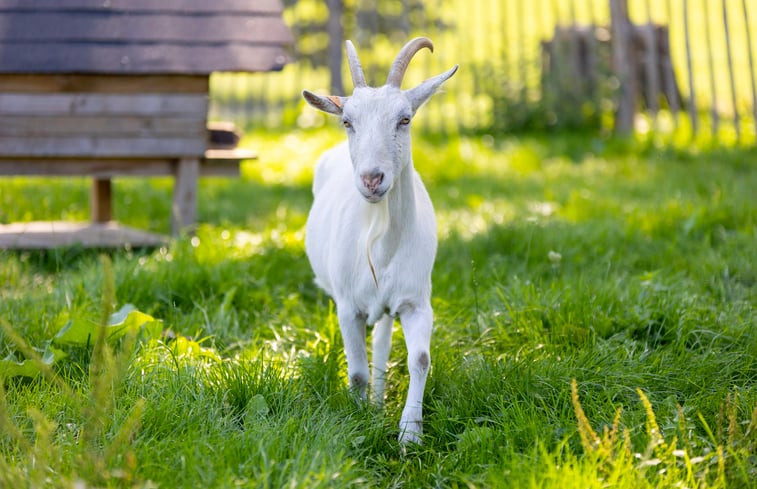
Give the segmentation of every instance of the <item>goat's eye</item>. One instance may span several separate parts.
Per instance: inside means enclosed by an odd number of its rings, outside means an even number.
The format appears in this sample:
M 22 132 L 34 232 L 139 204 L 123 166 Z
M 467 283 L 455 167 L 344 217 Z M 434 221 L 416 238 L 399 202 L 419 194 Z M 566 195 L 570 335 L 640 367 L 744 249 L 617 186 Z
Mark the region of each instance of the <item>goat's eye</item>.
M 408 125 L 410 122 L 410 118 L 408 117 L 403 117 L 399 122 L 400 125 Z
M 352 126 L 352 125 L 349 120 L 344 120 L 342 121 L 345 128 L 351 128 Z

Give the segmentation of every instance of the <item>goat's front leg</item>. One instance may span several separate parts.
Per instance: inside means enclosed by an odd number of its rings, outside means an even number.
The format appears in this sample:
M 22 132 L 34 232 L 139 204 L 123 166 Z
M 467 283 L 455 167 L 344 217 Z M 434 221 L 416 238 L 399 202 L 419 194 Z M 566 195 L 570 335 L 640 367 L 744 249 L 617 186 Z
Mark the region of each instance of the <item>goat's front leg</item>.
M 422 433 L 422 405 L 427 375 L 430 368 L 430 354 L 429 350 L 433 319 L 433 314 L 430 303 L 420 308 L 415 308 L 400 314 L 401 321 L 407 347 L 408 357 L 407 361 L 410 380 L 406 403 L 400 421 L 400 434 L 399 439 L 402 444 L 421 442 L 420 437 Z
M 394 319 L 386 314 L 374 326 L 372 336 L 372 384 L 371 399 L 374 403 L 379 405 L 383 404 L 384 392 L 387 368 L 387 364 L 391 348 L 392 331 Z
M 366 327 L 365 316 L 349 310 L 345 311 L 338 307 L 338 317 L 340 329 L 343 340 L 348 369 L 349 384 L 362 398 L 366 398 L 366 392 L 369 376 L 369 369 L 366 348 Z

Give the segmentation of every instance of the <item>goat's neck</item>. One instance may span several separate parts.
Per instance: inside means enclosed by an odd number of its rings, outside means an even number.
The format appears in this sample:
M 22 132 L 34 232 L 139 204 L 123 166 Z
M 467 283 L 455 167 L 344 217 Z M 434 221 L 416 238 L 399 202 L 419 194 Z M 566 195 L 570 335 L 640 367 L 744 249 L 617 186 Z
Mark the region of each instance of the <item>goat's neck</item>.
M 377 288 L 379 285 L 375 266 L 384 266 L 396 252 L 407 229 L 414 225 L 416 212 L 413 177 L 414 170 L 411 159 L 403 168 L 391 189 L 384 200 L 375 204 L 365 204 L 364 225 L 360 240 L 360 248 L 365 250 L 367 261 Z M 381 243 L 379 255 L 375 256 L 379 261 L 374 260 L 372 249 L 376 243 Z
M 405 228 L 413 225 L 416 212 L 415 205 L 414 172 L 412 159 L 409 159 L 408 163 L 404 166 L 391 190 L 387 196 L 388 201 L 389 221 L 389 228 L 386 234 L 398 236 L 402 234 Z

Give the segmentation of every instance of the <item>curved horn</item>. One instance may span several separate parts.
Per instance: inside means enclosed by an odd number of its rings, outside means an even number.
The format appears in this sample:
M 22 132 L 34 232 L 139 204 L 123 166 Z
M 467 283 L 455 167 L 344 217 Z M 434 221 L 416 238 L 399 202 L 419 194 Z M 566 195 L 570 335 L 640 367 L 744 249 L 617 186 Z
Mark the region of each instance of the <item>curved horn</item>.
M 413 56 L 424 47 L 433 52 L 433 43 L 427 38 L 423 37 L 419 37 L 411 40 L 400 50 L 390 70 L 386 84 L 399 88 L 408 65 Z
M 367 86 L 360 62 L 353 44 L 350 40 L 345 41 L 347 58 L 353 82 L 355 88 Z

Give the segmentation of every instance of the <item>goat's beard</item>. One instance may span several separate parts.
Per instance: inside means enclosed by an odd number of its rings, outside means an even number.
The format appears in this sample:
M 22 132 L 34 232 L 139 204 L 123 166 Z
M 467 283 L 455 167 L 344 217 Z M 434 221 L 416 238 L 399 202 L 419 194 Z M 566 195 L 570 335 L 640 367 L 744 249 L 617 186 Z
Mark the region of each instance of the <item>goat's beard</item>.
M 381 199 L 375 203 L 375 205 L 366 206 L 363 211 L 363 222 L 361 228 L 366 230 L 361 235 L 359 239 L 359 245 L 360 249 L 365 249 L 368 265 L 376 286 L 379 286 L 371 254 L 371 248 L 376 241 L 385 234 L 389 227 L 389 211 L 387 199 Z

